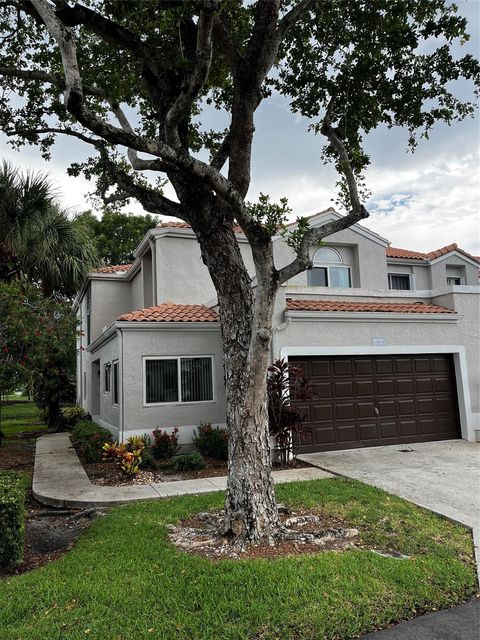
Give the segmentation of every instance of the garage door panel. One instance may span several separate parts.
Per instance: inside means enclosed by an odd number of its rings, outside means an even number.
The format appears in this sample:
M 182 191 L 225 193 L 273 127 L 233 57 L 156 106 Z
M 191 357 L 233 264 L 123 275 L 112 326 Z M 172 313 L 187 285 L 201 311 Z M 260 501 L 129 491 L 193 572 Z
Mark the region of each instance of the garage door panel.
M 391 379 L 376 380 L 376 396 L 390 396 L 394 395 L 395 391 L 395 382 L 393 378 Z
M 372 360 L 368 359 L 354 359 L 354 369 L 356 375 L 372 375 L 374 371 L 373 364 Z
M 398 411 L 399 415 L 414 415 L 416 412 L 415 401 L 412 399 L 402 399 L 398 401 Z
M 374 384 L 373 380 L 368 380 L 366 381 L 355 381 L 355 392 L 356 396 L 374 396 Z
M 433 355 L 406 356 L 302 357 L 290 359 L 313 378 L 313 398 L 302 403 L 300 413 L 306 416 L 305 423 L 311 430 L 298 444 L 298 450 L 308 452 L 390 444 L 398 444 L 460 437 L 453 361 L 450 355 Z
M 333 404 L 326 404 L 318 405 L 313 408 L 312 422 L 319 422 L 327 420 L 332 421 L 334 417 L 333 412 Z
M 380 414 L 378 414 L 381 418 L 386 417 L 395 416 L 397 412 L 396 409 L 396 404 L 395 400 L 383 400 L 381 401 L 377 401 L 376 405 Z
M 396 381 L 397 393 L 400 395 L 410 395 L 414 394 L 414 388 L 415 390 L 414 382 L 413 378 L 406 378 L 404 379 L 397 379 Z
M 357 435 L 356 431 L 355 424 L 350 423 L 350 424 L 338 426 L 337 431 L 336 429 L 337 440 L 339 443 L 356 442 L 357 440 Z
M 360 440 L 364 441 L 373 440 L 377 440 L 378 436 L 377 423 L 368 423 L 364 424 L 360 423 L 359 426 L 359 432 Z
M 358 418 L 366 418 L 375 417 L 376 413 L 375 412 L 375 405 L 373 401 L 367 402 L 362 401 L 357 403 L 357 414 Z
M 335 405 L 335 410 L 337 420 L 354 419 L 355 417 L 355 406 L 353 402 L 347 403 L 340 403 Z
M 334 393 L 335 397 L 339 398 L 344 397 L 353 397 L 353 381 L 343 381 L 341 382 L 335 382 L 333 386 L 334 386 Z
M 431 394 L 433 391 L 433 382 L 432 378 L 419 378 L 421 379 L 416 379 L 415 384 L 417 394 Z
M 319 399 L 328 398 L 332 398 L 332 386 L 330 382 L 319 381 L 313 380 L 312 388 L 312 392 L 314 397 Z
M 352 360 L 333 360 L 333 376 L 351 376 L 353 372 L 352 369 Z

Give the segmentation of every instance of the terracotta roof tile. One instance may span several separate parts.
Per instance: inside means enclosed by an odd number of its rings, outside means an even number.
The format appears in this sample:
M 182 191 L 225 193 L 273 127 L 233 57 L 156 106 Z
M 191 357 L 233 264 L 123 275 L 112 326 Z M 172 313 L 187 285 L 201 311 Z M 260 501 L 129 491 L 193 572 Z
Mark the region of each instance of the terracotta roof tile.
M 480 262 L 480 258 L 478 256 L 474 256 L 459 248 L 456 243 L 452 243 L 452 244 L 445 246 L 433 251 L 425 253 L 392 247 L 387 247 L 386 252 L 387 257 L 394 258 L 416 259 L 425 260 L 433 260 L 449 253 L 456 251 L 477 262 Z
M 111 265 L 100 267 L 95 268 L 92 272 L 95 273 L 113 273 L 126 272 L 133 265 L 129 264 L 126 264 L 122 265 Z
M 168 221 L 166 222 L 162 222 L 157 225 L 157 228 L 172 228 L 191 229 L 191 225 L 185 222 Z M 233 229 L 235 233 L 244 233 L 240 226 L 236 225 Z
M 308 311 L 331 312 L 362 312 L 395 313 L 455 313 L 450 309 L 442 307 L 432 304 L 419 302 L 413 303 L 367 302 L 354 302 L 323 300 L 287 299 L 287 305 L 286 309 L 289 311 Z
M 218 314 L 213 310 L 202 305 L 179 304 L 167 302 L 162 304 L 130 312 L 117 317 L 119 321 L 149 322 L 218 322 Z

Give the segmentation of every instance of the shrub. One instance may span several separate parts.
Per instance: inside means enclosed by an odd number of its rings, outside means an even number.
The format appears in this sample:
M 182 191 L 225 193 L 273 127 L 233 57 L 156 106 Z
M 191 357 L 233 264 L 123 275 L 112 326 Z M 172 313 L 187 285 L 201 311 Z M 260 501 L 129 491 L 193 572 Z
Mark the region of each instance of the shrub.
M 83 408 L 77 405 L 71 405 L 62 407 L 61 411 L 61 415 L 63 423 L 66 428 L 70 428 L 74 427 L 76 423 L 86 418 L 86 414 Z
M 122 452 L 119 458 L 119 465 L 122 470 L 127 476 L 132 477 L 138 474 L 139 470 L 140 463 L 142 462 L 142 456 L 141 458 L 142 451 L 139 449 L 131 451 L 126 450 Z
M 11 569 L 20 564 L 23 559 L 25 508 L 24 505 L 26 488 L 25 483 L 22 477 L 16 474 L 10 473 L 0 473 L 0 567 Z
M 179 430 L 177 426 L 170 433 L 157 427 L 152 434 L 155 441 L 152 448 L 155 458 L 162 460 L 172 458 L 178 452 L 178 434 Z
M 228 460 L 228 433 L 227 429 L 219 427 L 214 427 L 209 423 L 204 424 L 200 422 L 194 435 L 193 441 L 196 447 L 200 452 L 204 456 L 210 457 L 221 460 Z
M 104 442 L 102 446 L 103 458 L 104 461 L 116 460 L 120 468 L 127 476 L 132 477 L 138 474 L 140 467 L 150 453 L 145 447 L 149 440 L 148 436 L 133 436 L 129 437 L 126 443 L 118 443 Z
M 80 420 L 74 427 L 72 431 L 72 439 L 79 449 L 83 459 L 87 462 L 99 462 L 102 458 L 103 449 L 104 443 L 112 443 L 112 436 L 109 431 L 91 420 Z
M 178 455 L 172 458 L 171 464 L 171 468 L 176 472 L 181 472 L 197 470 L 204 469 L 206 465 L 203 456 L 198 452 L 193 452 L 189 454 L 184 454 Z

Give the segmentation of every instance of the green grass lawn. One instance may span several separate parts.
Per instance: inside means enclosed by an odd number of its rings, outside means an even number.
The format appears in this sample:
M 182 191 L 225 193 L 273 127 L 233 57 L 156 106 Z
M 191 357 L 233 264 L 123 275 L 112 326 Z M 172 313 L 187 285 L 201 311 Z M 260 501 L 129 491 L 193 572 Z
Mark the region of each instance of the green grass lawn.
M 47 427 L 42 421 L 38 409 L 33 402 L 21 398 L 10 404 L 2 403 L 1 410 L 1 421 L 0 428 L 7 438 L 21 432 L 45 429 L 46 431 Z
M 385 558 L 363 549 L 266 560 L 213 561 L 179 552 L 167 541 L 166 524 L 185 517 L 195 511 L 221 507 L 223 494 L 188 496 L 115 508 L 107 517 L 97 520 L 66 556 L 44 568 L 0 582 L 0 638 L 7 640 L 44 640 L 92 638 L 96 640 L 303 640 L 348 638 L 424 611 L 454 605 L 475 593 L 476 585 L 471 532 L 377 489 L 346 479 L 328 479 L 277 486 L 278 500 L 294 506 L 319 506 L 359 528 L 363 543 L 399 551 L 412 556 L 408 561 Z

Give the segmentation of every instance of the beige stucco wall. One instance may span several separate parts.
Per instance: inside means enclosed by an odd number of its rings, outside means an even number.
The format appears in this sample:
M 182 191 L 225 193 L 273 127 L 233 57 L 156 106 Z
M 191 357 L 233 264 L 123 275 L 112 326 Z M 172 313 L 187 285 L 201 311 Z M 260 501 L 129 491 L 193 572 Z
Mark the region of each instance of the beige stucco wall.
M 120 281 L 108 280 L 91 280 L 92 291 L 91 306 L 91 343 L 102 334 L 104 328 L 110 326 L 120 315 L 132 310 L 131 291 L 130 284 L 124 280 Z
M 151 331 L 139 330 L 128 330 L 123 332 L 123 360 L 124 382 L 123 396 L 125 404 L 124 415 L 125 438 L 134 433 L 142 434 L 151 431 L 158 426 L 162 428 L 172 428 L 177 425 L 180 427 L 179 444 L 190 442 L 194 427 L 201 422 L 210 422 L 216 424 L 225 424 L 225 403 L 223 379 L 222 349 L 220 331 L 170 331 L 163 331 L 157 328 Z M 144 406 L 144 386 L 143 357 L 148 356 L 182 356 L 213 355 L 214 387 L 214 401 L 209 403 L 168 404 L 157 406 Z
M 432 289 L 441 289 L 446 286 L 447 270 L 447 266 L 459 267 L 464 271 L 465 285 L 478 285 L 478 266 L 473 265 L 466 263 L 461 257 L 452 255 L 453 256 L 448 256 L 431 265 L 431 273 Z
M 132 279 L 130 283 L 131 295 L 131 311 L 141 309 L 145 307 L 143 300 L 143 275 L 141 267 Z

